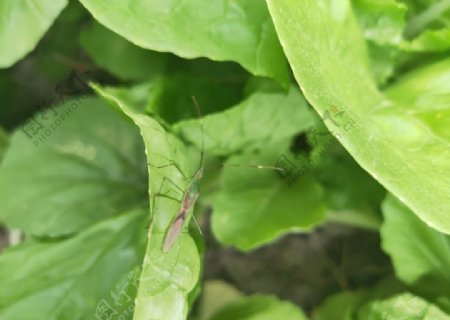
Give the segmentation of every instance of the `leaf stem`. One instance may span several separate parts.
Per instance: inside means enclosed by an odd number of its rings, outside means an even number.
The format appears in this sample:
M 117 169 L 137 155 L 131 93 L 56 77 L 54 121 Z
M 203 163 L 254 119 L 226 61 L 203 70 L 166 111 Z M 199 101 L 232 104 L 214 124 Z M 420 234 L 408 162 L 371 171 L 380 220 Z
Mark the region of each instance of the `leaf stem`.
M 450 8 L 450 0 L 443 0 L 436 3 L 425 10 L 412 19 L 408 24 L 405 31 L 405 35 L 407 38 L 411 38 L 419 33 L 430 23 L 438 18 L 446 11 Z

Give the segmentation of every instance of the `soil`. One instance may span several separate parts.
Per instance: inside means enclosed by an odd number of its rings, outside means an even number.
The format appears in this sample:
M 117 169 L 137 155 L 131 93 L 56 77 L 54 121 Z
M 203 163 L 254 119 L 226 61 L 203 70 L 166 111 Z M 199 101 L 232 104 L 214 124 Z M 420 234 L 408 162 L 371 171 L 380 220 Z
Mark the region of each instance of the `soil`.
M 265 294 L 273 294 L 282 299 L 289 300 L 299 305 L 307 312 L 321 303 L 325 297 L 337 291 L 357 289 L 370 286 L 393 272 L 389 259 L 380 248 L 380 239 L 377 233 L 336 224 L 326 224 L 307 234 L 293 234 L 283 237 L 271 244 L 247 253 L 240 252 L 235 249 L 223 247 L 217 243 L 210 233 L 206 232 L 205 236 L 207 249 L 205 260 L 204 280 L 222 280 L 234 286 L 241 291 L 248 294 L 258 293 Z

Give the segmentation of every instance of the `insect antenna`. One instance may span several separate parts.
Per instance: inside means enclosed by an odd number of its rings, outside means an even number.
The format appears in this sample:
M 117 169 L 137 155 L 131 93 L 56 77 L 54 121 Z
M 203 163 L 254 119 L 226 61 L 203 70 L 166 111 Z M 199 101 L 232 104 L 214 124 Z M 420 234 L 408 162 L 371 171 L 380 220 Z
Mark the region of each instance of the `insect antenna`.
M 284 169 L 279 167 L 267 165 L 261 165 L 243 164 L 223 164 L 220 166 L 225 167 L 245 167 L 257 169 L 266 169 L 280 171 L 284 171 Z
M 205 143 L 204 134 L 205 134 L 203 121 L 202 119 L 202 115 L 201 111 L 200 106 L 195 96 L 193 96 L 191 97 L 196 109 L 200 124 L 201 128 L 202 136 L 202 142 L 200 154 L 200 162 L 198 170 L 199 168 L 200 170 L 203 166 L 204 162 L 204 147 Z
M 203 122 L 201 109 L 199 104 L 198 101 L 195 96 L 191 96 L 193 102 L 196 109 L 200 124 L 202 136 L 202 141 L 200 155 L 200 160 L 199 165 L 197 169 L 197 172 L 203 169 L 204 163 L 204 146 L 205 142 L 204 137 L 205 133 L 204 132 L 204 126 Z M 203 235 L 203 234 L 194 214 L 192 214 L 192 218 L 198 229 L 201 235 Z

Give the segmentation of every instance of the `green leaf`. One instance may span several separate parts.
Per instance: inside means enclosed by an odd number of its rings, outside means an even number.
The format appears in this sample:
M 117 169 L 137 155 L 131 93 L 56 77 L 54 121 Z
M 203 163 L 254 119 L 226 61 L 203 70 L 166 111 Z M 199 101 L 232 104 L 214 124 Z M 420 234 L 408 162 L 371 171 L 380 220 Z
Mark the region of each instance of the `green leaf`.
M 352 0 L 352 4 L 359 24 L 364 31 L 364 35 L 366 39 L 373 41 L 380 45 L 391 44 L 399 44 L 403 39 L 402 34 L 405 27 L 405 15 L 407 8 L 407 6 L 395 0 L 383 0 L 379 1 L 367 0 Z
M 359 293 L 353 292 L 343 291 L 328 298 L 324 301 L 320 307 L 315 310 L 314 309 L 313 320 L 353 320 L 355 311 L 362 298 Z
M 199 320 L 208 320 L 215 313 L 227 305 L 236 301 L 240 299 L 243 295 L 238 290 L 229 284 L 222 281 L 216 280 L 210 280 L 205 282 L 202 292 L 202 297 L 198 305 L 196 315 Z
M 80 59 L 79 53 L 80 53 L 79 37 L 81 30 L 80 26 L 89 18 L 89 14 L 78 1 L 70 1 L 67 6 L 56 19 L 51 27 L 46 34 L 44 39 L 40 43 L 31 60 L 31 64 L 35 63 L 36 71 L 40 75 L 45 76 L 36 80 L 40 82 L 44 79 L 52 81 L 48 86 L 56 87 L 75 69 L 79 71 L 94 68 L 84 59 Z
M 0 52 L 0 68 L 6 68 L 11 66 L 33 50 L 39 41 L 68 2 L 67 0 L 38 1 L 34 0 L 26 1 L 4 0 L 0 2 L 0 46 L 2 49 Z
M 450 29 L 446 29 L 432 30 L 426 30 L 417 37 L 409 42 L 402 43 L 401 47 L 403 50 L 425 52 L 435 52 L 446 51 L 450 49 Z
M 117 2 L 106 2 L 99 0 L 79 0 L 99 22 L 133 43 L 144 48 L 164 52 L 171 52 L 184 58 L 206 57 L 218 61 L 235 61 L 254 74 L 275 78 L 287 87 L 289 80 L 289 71 L 280 45 L 278 41 L 266 6 L 260 1 L 239 0 L 231 2 L 224 0 L 217 0 L 208 2 L 197 0 L 185 2 L 177 0 L 129 0 Z
M 403 39 L 403 31 L 406 24 L 405 19 L 405 15 L 407 7 L 403 4 L 393 0 L 371 1 L 373 0 L 351 0 L 354 10 L 359 25 L 367 42 L 367 47 L 370 60 L 370 67 L 375 80 L 382 86 L 394 73 L 400 53 L 399 46 Z
M 412 141 L 407 142 L 417 143 L 418 149 L 415 156 L 422 158 L 421 166 L 425 163 L 431 165 L 422 173 L 424 181 L 434 179 L 438 181 L 433 181 L 436 186 L 432 189 L 438 193 L 439 198 L 443 203 L 436 203 L 441 206 L 442 214 L 450 207 L 450 194 L 446 191 L 450 181 L 450 163 L 448 159 L 450 152 L 449 146 L 450 140 L 450 128 L 448 124 L 450 120 L 450 82 L 446 80 L 450 75 L 450 59 L 445 59 L 412 71 L 386 90 L 386 95 L 397 103 L 399 111 L 415 117 L 419 124 L 433 134 L 420 138 L 421 130 L 408 131 Z M 442 222 L 445 225 L 437 229 L 445 232 L 445 226 L 450 224 L 450 219 L 443 217 Z M 419 162 L 414 166 L 419 168 Z M 400 129 L 409 129 L 405 127 Z
M 146 168 L 142 142 L 137 129 L 130 123 L 126 121 L 99 99 L 84 97 L 80 97 L 55 108 L 45 110 L 33 117 L 11 137 L 9 149 L 0 168 L 0 218 L 11 227 L 19 228 L 34 235 L 47 236 L 60 236 L 79 231 L 94 223 L 146 201 Z
M 384 319 L 401 320 L 405 319 L 412 320 L 446 320 L 450 319 L 450 316 L 445 313 L 434 305 L 420 298 L 409 293 L 404 293 L 388 299 L 375 301 L 367 305 L 361 309 L 356 318 L 358 320 L 386 320 Z
M 200 258 L 198 249 L 192 237 L 187 233 L 182 233 L 172 249 L 167 253 L 162 253 L 162 245 L 165 233 L 180 209 L 180 203 L 163 197 L 155 197 L 156 193 L 161 193 L 181 199 L 180 189 L 185 190 L 189 181 L 182 176 L 192 176 L 192 170 L 182 144 L 173 136 L 167 133 L 157 121 L 140 112 L 138 108 L 128 105 L 112 90 L 94 86 L 96 92 L 133 120 L 139 129 L 145 144 L 145 149 L 149 164 L 148 168 L 150 181 L 149 190 L 152 205 L 151 210 L 151 223 L 148 236 L 148 243 L 135 306 L 134 320 L 147 319 L 185 319 L 188 312 L 188 300 L 191 294 L 196 288 L 200 273 Z M 190 215 L 184 225 L 184 230 L 187 231 Z M 169 164 L 174 162 L 177 164 L 180 170 Z M 167 183 L 168 178 L 174 183 Z
M 209 115 L 199 120 L 188 120 L 177 123 L 173 129 L 187 140 L 200 148 L 203 140 L 202 136 L 203 132 L 201 122 L 203 125 L 205 138 L 205 150 L 216 155 L 228 155 L 240 151 L 246 148 L 261 148 L 293 136 L 297 133 L 305 130 L 313 124 L 314 118 L 305 100 L 297 88 L 292 87 L 288 93 L 272 92 L 256 92 L 239 104 L 225 111 Z
M 105 303 L 116 311 L 116 315 L 131 314 L 135 292 L 137 268 L 143 257 L 145 246 L 145 209 L 135 209 L 103 221 L 84 230 L 73 237 L 64 240 L 47 242 L 31 241 L 9 249 L 0 256 L 0 318 L 5 319 L 37 320 L 76 319 L 93 319 Z
M 350 155 L 341 146 L 335 138 L 330 138 L 323 145 L 315 149 L 309 160 L 309 166 L 312 167 L 316 178 L 324 189 L 324 198 L 329 209 L 327 215 L 329 220 L 366 228 L 377 230 L 381 225 L 382 219 L 379 207 L 385 195 L 385 190 L 366 172 L 362 170 Z
M 242 298 L 226 306 L 211 317 L 209 320 L 271 320 L 275 319 L 292 320 L 307 320 L 307 318 L 299 308 L 289 302 L 279 300 L 275 297 L 258 295 Z
M 247 251 L 272 241 L 288 232 L 299 232 L 309 230 L 324 219 L 325 211 L 322 199 L 322 192 L 321 188 L 308 173 L 300 177 L 291 184 L 277 174 L 274 170 L 266 169 L 245 168 L 246 164 L 257 165 L 276 165 L 278 157 L 288 156 L 287 152 L 279 156 L 273 148 L 271 150 L 258 156 L 246 155 L 231 157 L 225 164 L 232 164 L 243 165 L 239 168 L 227 167 L 223 170 L 221 181 L 222 188 L 213 202 L 212 229 L 217 239 L 224 244 L 233 245 L 242 250 Z
M 155 79 L 151 83 L 150 94 L 147 105 L 146 111 L 160 116 L 169 123 L 175 123 L 180 120 L 193 117 L 198 119 L 198 115 L 192 101 L 192 97 L 195 97 L 200 106 L 202 114 L 207 114 L 220 111 L 239 102 L 243 97 L 242 89 L 248 76 L 238 65 L 227 63 L 217 63 L 206 60 L 196 60 L 184 65 L 179 68 L 181 72 L 171 74 Z
M 361 289 L 354 291 L 341 291 L 328 297 L 319 307 L 314 310 L 312 320 L 352 320 L 357 319 L 356 315 L 363 306 L 374 301 L 383 300 L 405 291 L 404 287 L 396 278 L 389 276 L 379 282 L 373 287 Z M 366 318 L 362 318 L 361 320 L 366 320 Z
M 436 110 L 435 105 L 422 104 L 423 111 L 436 117 L 426 123 L 408 111 L 412 106 L 400 101 L 390 101 L 378 91 L 368 71 L 365 44 L 348 1 L 332 2 L 327 0 L 317 1 L 310 0 L 302 1 L 267 1 L 280 38 L 297 80 L 306 98 L 323 117 L 328 128 L 340 136 L 339 140 L 360 165 L 391 192 L 401 199 L 426 223 L 443 232 L 450 233 L 450 220 L 447 215 L 450 210 L 450 195 L 447 190 L 450 183 L 449 140 L 443 138 L 432 131 L 441 131 L 445 124 L 446 110 Z M 433 66 L 411 76 L 421 80 L 432 91 L 422 92 L 420 102 L 427 101 L 433 96 L 445 97 L 445 92 L 439 95 L 431 86 L 433 82 L 426 74 L 433 74 L 435 78 L 444 78 L 449 71 L 448 60 L 440 63 L 440 70 Z M 408 95 L 415 89 L 410 84 Z
M 178 72 L 170 73 L 155 78 L 150 81 L 134 85 L 130 87 L 119 87 L 109 88 L 115 95 L 128 104 L 133 105 L 141 111 L 157 116 L 169 123 L 174 123 L 186 118 L 199 117 L 192 99 L 194 96 L 200 105 L 202 115 L 217 112 L 237 103 L 243 98 L 243 87 L 249 75 L 236 64 L 228 63 L 218 63 L 203 59 L 193 61 L 180 63 Z
M 450 285 L 450 236 L 445 235 L 434 230 L 429 227 L 413 215 L 412 212 L 393 196 L 388 196 L 383 204 L 383 211 L 385 222 L 381 229 L 382 245 L 384 250 L 391 256 L 397 277 L 431 300 L 436 300 L 442 297 L 448 297 Z
M 98 23 L 94 23 L 81 33 L 80 40 L 83 48 L 95 62 L 98 65 L 107 70 L 112 74 L 124 80 L 144 80 L 149 79 L 163 72 L 166 67 L 166 62 L 168 55 L 163 54 L 146 50 L 136 46 Z
M 394 295 L 381 295 L 367 291 L 360 291 L 352 292 L 344 291 L 330 297 L 318 308 L 314 312 L 313 320 L 407 320 L 445 320 L 450 318 L 447 314 L 434 305 L 408 292 L 403 291 L 402 293 Z
M 368 52 L 370 60 L 370 68 L 374 79 L 379 86 L 384 86 L 389 79 L 394 75 L 399 66 L 398 66 L 400 58 L 403 57 L 401 52 L 397 46 L 385 45 L 379 45 L 370 41 L 367 43 L 368 47 Z

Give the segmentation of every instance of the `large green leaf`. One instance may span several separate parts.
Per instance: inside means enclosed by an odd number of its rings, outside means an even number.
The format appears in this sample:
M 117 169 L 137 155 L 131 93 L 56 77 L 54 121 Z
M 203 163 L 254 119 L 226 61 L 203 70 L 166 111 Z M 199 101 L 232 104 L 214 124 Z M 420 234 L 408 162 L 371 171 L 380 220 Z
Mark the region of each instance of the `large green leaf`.
M 444 312 L 435 305 L 405 290 L 405 288 L 393 278 L 386 278 L 375 286 L 357 291 L 342 291 L 327 298 L 324 303 L 314 310 L 313 317 L 314 320 L 405 320 L 415 319 L 420 320 L 449 319 L 450 316 Z
M 33 117 L 11 137 L 9 149 L 0 168 L 0 218 L 9 225 L 35 235 L 58 236 L 76 232 L 98 221 L 146 201 L 146 168 L 142 142 L 138 130 L 99 99 L 84 97 L 80 97 L 55 108 L 45 110 Z
M 383 300 L 379 300 L 369 303 L 359 311 L 356 320 L 383 320 L 387 319 L 391 320 L 449 320 L 450 316 L 434 305 L 420 298 L 409 293 L 405 293 Z
M 288 93 L 272 92 L 256 92 L 236 106 L 223 112 L 209 115 L 199 120 L 188 120 L 177 123 L 173 129 L 178 132 L 187 140 L 201 148 L 203 132 L 205 134 L 205 150 L 216 155 L 228 155 L 247 148 L 261 148 L 293 136 L 297 133 L 305 130 L 313 124 L 314 120 L 312 113 L 298 89 L 292 87 Z
M 306 320 L 307 318 L 299 308 L 289 302 L 278 300 L 277 298 L 269 296 L 256 295 L 240 299 L 227 305 L 212 316 L 209 320 L 272 320 L 276 319 L 291 320 Z
M 32 241 L 9 249 L 0 256 L 0 318 L 8 320 L 18 319 L 25 320 L 94 319 L 106 319 L 100 315 L 104 307 L 106 314 L 113 314 L 130 320 L 136 290 L 139 268 L 145 250 L 145 221 L 147 209 L 135 209 L 104 221 L 88 228 L 70 239 L 46 242 Z
M 162 197 L 152 197 L 151 223 L 148 235 L 148 244 L 139 286 L 134 316 L 135 320 L 148 319 L 185 319 L 188 312 L 188 302 L 189 296 L 195 289 L 200 273 L 200 257 L 196 244 L 191 236 L 187 233 L 182 233 L 172 249 L 167 253 L 162 253 L 162 246 L 164 234 L 179 211 L 181 203 Z M 182 175 L 188 177 L 192 175 L 192 170 L 182 145 L 175 137 L 167 133 L 157 121 L 142 113 L 136 107 L 127 105 L 114 90 L 94 86 L 97 92 L 114 106 L 131 118 L 140 130 L 144 143 L 149 164 L 148 168 L 150 177 L 149 190 L 150 196 L 161 193 L 180 199 L 182 195 L 178 189 L 185 189 L 188 182 Z M 169 164 L 175 162 L 182 172 L 174 166 Z M 188 226 L 187 221 L 183 227 L 186 232 Z M 169 184 L 168 179 L 173 182 Z
M 312 320 L 351 320 L 360 319 L 356 317 L 357 314 L 363 306 L 374 301 L 379 301 L 405 292 L 405 287 L 396 278 L 388 276 L 375 285 L 368 288 L 366 287 L 363 289 L 348 291 L 341 291 L 326 298 L 324 302 L 319 307 L 314 310 Z M 361 320 L 365 320 L 368 318 L 360 318 Z
M 400 279 L 428 298 L 436 301 L 443 297 L 449 298 L 448 294 L 450 286 L 450 236 L 445 235 L 434 230 L 429 227 L 411 213 L 412 212 L 400 202 L 392 196 L 388 196 L 383 205 L 383 211 L 385 222 L 381 229 L 383 248 L 391 257 L 398 277 Z
M 120 78 L 126 80 L 144 80 L 149 79 L 160 73 L 165 69 L 168 56 L 157 52 L 146 50 L 136 46 L 98 23 L 94 23 L 81 33 L 80 40 L 83 48 L 98 65 Z
M 0 1 L 0 47 L 2 48 L 0 52 L 0 68 L 8 67 L 12 65 L 34 49 L 38 42 L 48 29 L 59 14 L 67 4 L 68 0 L 30 0 L 26 1 L 6 0 Z
M 422 110 L 435 118 L 426 122 L 415 114 L 411 114 L 409 110 L 412 106 L 399 101 L 392 101 L 383 96 L 377 89 L 368 71 L 366 47 L 360 31 L 356 24 L 351 7 L 348 1 L 335 2 L 326 0 L 316 1 L 311 0 L 299 1 L 292 0 L 282 1 L 267 0 L 278 33 L 297 80 L 306 98 L 323 117 L 329 129 L 340 136 L 340 141 L 361 166 L 393 193 L 401 199 L 426 223 L 443 232 L 450 233 L 450 221 L 447 214 L 450 210 L 450 195 L 447 190 L 450 183 L 449 141 L 438 134 L 444 126 L 447 110 L 437 110 L 433 104 L 422 103 Z M 437 94 L 444 101 L 448 101 L 449 95 L 442 91 L 446 84 L 439 84 L 439 92 L 430 87 L 433 82 L 431 78 L 426 78 L 425 74 L 434 74 L 434 78 L 444 79 L 450 70 L 447 66 L 448 62 L 441 62 L 439 71 L 435 65 L 409 77 L 419 79 L 431 89 L 427 92 L 421 91 L 420 102 L 426 101 Z M 410 84 L 407 94 L 411 93 L 415 88 Z
M 274 170 L 264 169 L 246 168 L 245 164 L 262 165 L 277 165 L 277 157 L 287 157 L 288 155 L 280 155 L 275 150 L 256 156 L 252 155 L 232 156 L 226 164 L 239 164 L 244 166 L 239 168 L 227 167 L 223 170 L 221 181 L 221 191 L 217 195 L 213 202 L 212 229 L 218 240 L 225 244 L 233 245 L 242 250 L 250 250 L 274 240 L 282 235 L 291 231 L 298 232 L 309 230 L 324 219 L 325 213 L 325 208 L 323 204 L 321 188 L 308 173 L 300 177 L 291 183 L 279 176 Z
M 240 63 L 244 68 L 257 75 L 272 77 L 286 85 L 289 80 L 289 74 L 286 62 L 280 45 L 278 41 L 266 6 L 259 0 L 238 0 L 234 1 L 222 0 L 205 1 L 197 0 L 190 1 L 170 0 L 126 0 L 110 2 L 99 0 L 80 0 L 99 22 L 135 44 L 148 49 L 165 52 L 170 52 L 185 58 L 205 57 L 219 61 L 231 60 Z

